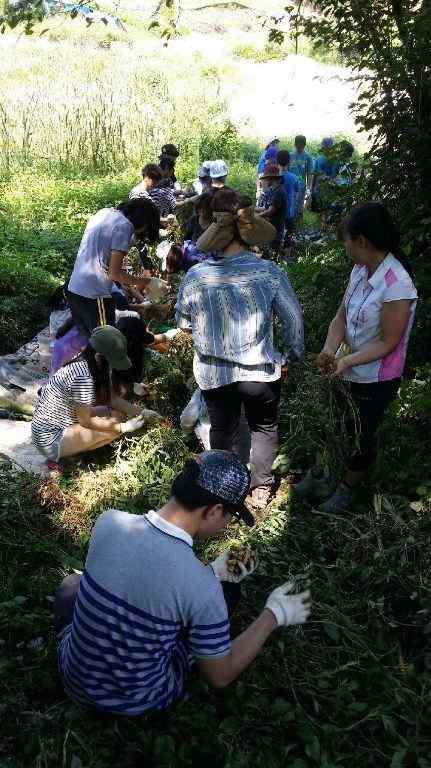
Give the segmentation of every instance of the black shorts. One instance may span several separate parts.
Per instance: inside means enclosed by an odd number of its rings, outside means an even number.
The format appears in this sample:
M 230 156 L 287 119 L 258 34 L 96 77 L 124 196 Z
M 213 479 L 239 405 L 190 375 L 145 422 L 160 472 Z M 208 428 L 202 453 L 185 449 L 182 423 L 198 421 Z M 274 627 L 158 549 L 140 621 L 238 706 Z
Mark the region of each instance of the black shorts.
M 350 390 L 358 411 L 361 431 L 359 439 L 359 449 L 352 454 L 347 463 L 348 469 L 355 471 L 366 471 L 372 464 L 376 455 L 375 434 L 382 421 L 385 412 L 396 396 L 400 385 L 400 378 L 388 381 L 369 383 L 350 383 Z
M 71 310 L 72 316 L 74 323 L 84 335 L 90 337 L 94 329 L 99 326 L 108 325 L 115 325 L 115 308 L 113 299 L 99 297 L 94 299 L 81 296 L 67 290 L 66 294 L 68 303 Z

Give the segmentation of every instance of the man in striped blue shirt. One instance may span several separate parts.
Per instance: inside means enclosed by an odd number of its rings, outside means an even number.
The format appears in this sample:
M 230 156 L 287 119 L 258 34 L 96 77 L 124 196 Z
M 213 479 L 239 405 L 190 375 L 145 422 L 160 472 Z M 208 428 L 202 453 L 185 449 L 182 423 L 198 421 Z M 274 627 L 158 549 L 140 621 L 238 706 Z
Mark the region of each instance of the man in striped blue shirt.
M 231 643 L 229 613 L 239 596 L 239 582 L 255 569 L 253 558 L 247 567 L 241 563 L 239 576 L 228 570 L 229 552 L 224 552 L 207 567 L 193 553 L 193 539 L 214 536 L 235 517 L 251 525 L 255 522 L 243 503 L 249 489 L 249 472 L 236 456 L 222 451 L 208 451 L 190 461 L 173 482 L 172 497 L 159 511 L 140 516 L 110 509 L 100 516 L 92 532 L 84 574 L 67 577 L 57 592 L 55 604 L 56 627 L 59 639 L 59 667 L 65 690 L 79 704 L 102 711 L 126 715 L 139 715 L 150 709 L 162 710 L 184 698 L 189 671 L 194 662 L 205 679 L 218 688 L 227 685 L 252 661 L 275 627 L 307 621 L 309 593 L 289 597 L 287 584 L 270 594 L 264 611 L 248 629 Z

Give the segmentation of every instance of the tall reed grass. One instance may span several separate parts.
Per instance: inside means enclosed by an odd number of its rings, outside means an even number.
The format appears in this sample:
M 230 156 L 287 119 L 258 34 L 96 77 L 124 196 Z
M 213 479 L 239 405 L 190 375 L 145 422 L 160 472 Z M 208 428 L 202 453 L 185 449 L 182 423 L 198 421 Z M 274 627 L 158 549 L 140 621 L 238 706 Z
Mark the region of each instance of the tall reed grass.
M 206 78 L 200 65 L 186 67 L 158 44 L 147 42 L 131 47 L 124 43 L 113 43 L 108 48 L 93 44 L 79 44 L 65 40 L 55 42 L 41 39 L 17 40 L 5 38 L 0 41 L 0 173 L 8 173 L 16 163 L 39 161 L 100 171 L 122 168 L 126 163 L 146 157 L 156 157 L 157 149 L 166 141 L 178 141 L 182 146 L 184 159 L 197 160 L 201 137 L 222 115 L 223 107 L 217 98 L 218 86 L 217 77 Z

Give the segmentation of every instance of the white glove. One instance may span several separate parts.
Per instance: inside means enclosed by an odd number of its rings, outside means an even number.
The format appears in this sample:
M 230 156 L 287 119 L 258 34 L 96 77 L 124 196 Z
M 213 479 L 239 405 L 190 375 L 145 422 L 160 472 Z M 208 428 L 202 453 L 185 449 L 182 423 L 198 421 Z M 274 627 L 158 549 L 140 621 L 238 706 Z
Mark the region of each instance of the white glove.
M 254 572 L 257 566 L 257 561 L 253 555 L 250 559 L 250 564 L 248 568 L 241 561 L 237 560 L 236 565 L 240 572 L 239 574 L 234 573 L 228 569 L 228 562 L 232 557 L 231 550 L 226 550 L 220 554 L 210 565 L 216 577 L 220 581 L 224 581 L 232 583 L 238 583 Z
M 120 423 L 120 430 L 121 434 L 128 434 L 137 431 L 145 426 L 151 426 L 161 421 L 163 417 L 158 413 L 152 410 L 144 409 L 141 413 L 136 416 L 129 419 L 125 422 Z
M 177 328 L 172 328 L 174 329 L 170 329 L 164 333 L 166 339 L 171 340 L 175 338 L 176 336 L 182 332 L 181 329 Z
M 145 287 L 145 290 L 147 295 L 151 301 L 156 301 L 166 295 L 169 289 L 166 282 L 158 278 L 151 278 L 149 282 Z
M 273 613 L 276 619 L 278 626 L 285 626 L 305 623 L 310 615 L 310 591 L 306 591 L 298 594 L 290 595 L 293 585 L 289 582 L 286 583 L 275 589 L 268 597 L 265 607 Z

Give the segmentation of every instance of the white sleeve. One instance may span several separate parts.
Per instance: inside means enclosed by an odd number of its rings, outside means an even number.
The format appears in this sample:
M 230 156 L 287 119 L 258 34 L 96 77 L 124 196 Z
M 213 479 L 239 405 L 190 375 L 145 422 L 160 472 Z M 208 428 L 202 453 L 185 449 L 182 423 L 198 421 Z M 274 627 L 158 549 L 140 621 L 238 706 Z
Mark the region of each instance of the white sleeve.
M 406 277 L 399 278 L 395 280 L 389 285 L 385 289 L 383 296 L 383 303 L 401 300 L 414 300 L 418 298 L 417 291 L 410 277 L 406 275 Z

